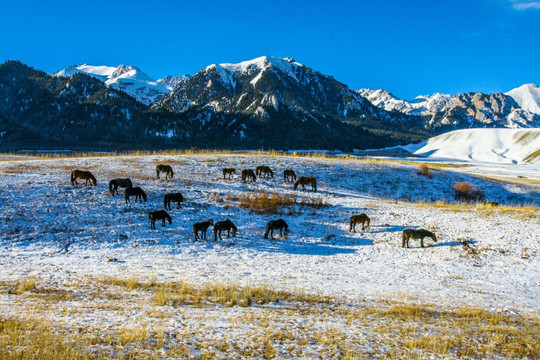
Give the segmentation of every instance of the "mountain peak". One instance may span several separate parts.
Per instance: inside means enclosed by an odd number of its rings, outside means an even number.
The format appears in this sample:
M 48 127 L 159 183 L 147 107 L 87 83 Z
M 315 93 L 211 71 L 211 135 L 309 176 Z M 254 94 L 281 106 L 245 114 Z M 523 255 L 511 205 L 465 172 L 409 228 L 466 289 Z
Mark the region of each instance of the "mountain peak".
M 536 84 L 530 83 L 529 84 L 525 84 L 511 90 L 504 94 L 513 98 L 517 102 L 520 107 L 533 113 L 540 114 L 540 88 Z

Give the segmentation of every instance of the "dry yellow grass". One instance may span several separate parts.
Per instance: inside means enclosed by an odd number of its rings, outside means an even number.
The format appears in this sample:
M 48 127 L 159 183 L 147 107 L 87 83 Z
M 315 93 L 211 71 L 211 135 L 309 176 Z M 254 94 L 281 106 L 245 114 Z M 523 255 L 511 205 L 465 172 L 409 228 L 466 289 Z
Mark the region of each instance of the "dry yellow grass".
M 196 286 L 188 282 L 158 283 L 156 277 L 145 281 L 133 276 L 128 279 L 86 279 L 84 283 L 64 284 L 77 290 L 78 302 L 83 306 L 68 313 L 73 317 L 98 310 L 109 312 L 113 317 L 127 320 L 108 322 L 106 328 L 86 321 L 76 326 L 77 331 L 63 321 L 54 321 L 66 312 L 67 299 L 57 298 L 58 306 L 38 299 L 40 291 L 16 294 L 23 300 L 15 303 L 23 309 L 32 309 L 32 318 L 10 318 L 0 315 L 0 359 L 73 359 L 110 358 L 113 353 L 115 358 L 274 358 L 309 357 L 354 359 L 363 358 L 446 358 L 536 358 L 540 351 L 540 320 L 536 317 L 491 312 L 483 309 L 466 307 L 447 309 L 428 304 L 415 303 L 410 299 L 400 301 L 390 300 L 349 304 L 344 300 L 312 294 L 278 291 L 265 286 L 246 286 L 218 283 Z M 191 325 L 170 330 L 169 319 L 179 316 Z M 139 311 L 139 321 L 128 323 L 134 310 Z M 152 299 L 156 302 L 149 304 L 137 304 L 135 299 Z M 2 282 L 3 288 L 20 283 Z M 94 305 L 87 308 L 84 298 Z M 140 317 L 144 308 L 147 317 Z M 229 307 L 239 305 L 229 313 Z M 46 321 L 42 313 L 48 313 Z M 203 312 L 194 312 L 199 307 Z

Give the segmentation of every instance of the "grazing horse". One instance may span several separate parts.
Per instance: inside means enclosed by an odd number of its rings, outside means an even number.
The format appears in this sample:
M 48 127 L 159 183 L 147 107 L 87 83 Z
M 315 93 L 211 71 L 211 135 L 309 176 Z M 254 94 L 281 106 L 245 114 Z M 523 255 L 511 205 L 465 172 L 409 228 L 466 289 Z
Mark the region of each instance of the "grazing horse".
M 164 195 L 164 208 L 170 210 L 171 210 L 170 202 L 176 202 L 179 210 L 181 206 L 181 203 L 184 199 L 181 193 L 169 193 Z
M 435 234 L 427 230 L 423 229 L 417 229 L 419 230 L 411 229 L 407 229 L 403 231 L 402 236 L 402 247 L 408 246 L 406 247 L 409 248 L 409 239 L 411 238 L 416 239 L 420 239 L 422 249 L 424 247 L 424 243 L 423 241 L 425 237 L 429 237 L 432 238 L 437 243 L 437 239 Z
M 285 182 L 289 182 L 290 179 L 292 181 L 290 182 L 295 182 L 297 179 L 296 175 L 294 171 L 295 170 L 290 169 L 286 169 L 285 171 L 284 169 L 284 178 Z
M 370 226 L 370 218 L 364 213 L 360 213 L 362 214 L 351 216 L 350 221 L 350 229 L 349 231 L 355 232 L 355 228 L 357 223 L 361 223 L 362 225 L 362 230 Z M 367 223 L 365 227 L 364 224 Z
M 260 177 L 258 178 L 262 178 L 263 176 L 266 177 L 271 176 L 269 177 L 273 178 L 273 171 L 267 166 L 258 166 L 256 169 L 256 175 Z
M 165 172 L 166 174 L 166 179 L 171 178 L 172 180 L 174 173 L 172 167 L 169 165 L 160 164 L 156 166 L 157 179 L 158 178 L 159 180 L 160 176 L 160 172 Z
M 273 234 L 274 230 L 278 230 L 279 228 L 281 239 L 283 236 L 283 229 L 286 237 L 289 232 L 288 226 L 286 222 L 282 219 L 277 219 L 279 220 L 273 220 L 268 222 L 264 236 L 265 239 L 269 238 L 268 237 L 268 233 L 270 232 L 270 237 L 273 241 Z
M 209 219 L 208 221 L 201 222 L 193 224 L 193 233 L 195 237 L 195 242 L 199 239 L 205 239 L 206 241 L 206 234 L 207 230 L 210 225 L 213 225 L 213 219 Z M 201 236 L 199 238 L 198 234 L 199 230 L 201 232 Z
M 165 227 L 165 220 L 167 220 L 171 225 L 172 223 L 172 219 L 168 212 L 164 210 L 157 210 L 159 211 L 154 211 L 149 213 L 149 218 L 151 221 L 151 229 L 156 229 L 155 224 L 156 220 L 162 219 L 162 226 Z
M 74 185 L 78 184 L 76 180 L 78 178 L 85 179 L 85 185 L 89 185 L 89 181 L 93 186 L 96 186 L 97 182 L 97 181 L 93 174 L 89 171 L 77 170 L 73 170 L 71 173 L 71 181 L 72 185 Z
M 139 201 L 140 202 L 142 203 L 143 198 L 145 203 L 147 200 L 147 196 L 145 192 L 139 187 L 129 187 L 131 188 L 126 188 L 125 193 L 125 198 L 126 204 L 130 204 L 130 196 L 135 196 L 135 202 Z
M 221 221 L 216 223 L 214 226 L 214 241 L 217 241 L 217 236 L 219 236 L 219 239 L 222 240 L 221 233 L 221 232 L 226 230 L 227 231 L 227 235 L 228 239 L 230 236 L 230 232 L 232 229 L 232 236 L 234 237 L 236 236 L 237 228 L 230 220 L 224 220 L 226 221 Z
M 114 196 L 115 191 L 118 196 L 119 194 L 118 189 L 119 187 L 126 188 L 132 187 L 132 181 L 128 178 L 116 178 L 118 179 L 114 179 L 110 180 L 109 185 L 110 194 Z
M 229 179 L 233 178 L 232 177 L 232 173 L 233 175 L 235 172 L 235 168 L 223 168 L 223 178 L 225 179 L 227 174 L 229 175 Z
M 294 189 L 296 190 L 298 186 L 298 185 L 302 185 L 302 187 L 305 191 L 305 185 L 311 184 L 312 188 L 313 191 L 317 191 L 317 186 L 316 179 L 313 177 L 300 177 L 294 184 Z
M 252 169 L 248 169 L 246 170 L 242 170 L 242 181 L 245 182 L 249 179 L 253 182 L 257 181 L 256 180 L 256 176 Z

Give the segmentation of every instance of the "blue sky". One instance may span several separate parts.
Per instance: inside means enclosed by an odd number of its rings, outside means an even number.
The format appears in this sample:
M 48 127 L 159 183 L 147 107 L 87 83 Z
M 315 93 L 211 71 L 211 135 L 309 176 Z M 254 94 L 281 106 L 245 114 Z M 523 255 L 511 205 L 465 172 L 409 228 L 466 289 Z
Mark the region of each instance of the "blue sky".
M 159 78 L 165 75 L 193 74 L 211 63 L 238 62 L 265 55 L 290 57 L 323 73 L 333 76 L 353 89 L 368 87 L 387 89 L 399 97 L 409 99 L 421 94 L 479 91 L 486 92 L 507 91 L 524 83 L 540 83 L 540 1 L 526 0 L 457 0 L 451 1 L 429 0 L 407 1 L 390 0 L 372 1 L 252 1 L 95 1 L 89 2 L 67 1 L 0 1 L 2 20 L 0 24 L 0 61 L 15 59 L 47 72 L 54 72 L 73 64 L 112 65 L 135 65 L 152 77 Z

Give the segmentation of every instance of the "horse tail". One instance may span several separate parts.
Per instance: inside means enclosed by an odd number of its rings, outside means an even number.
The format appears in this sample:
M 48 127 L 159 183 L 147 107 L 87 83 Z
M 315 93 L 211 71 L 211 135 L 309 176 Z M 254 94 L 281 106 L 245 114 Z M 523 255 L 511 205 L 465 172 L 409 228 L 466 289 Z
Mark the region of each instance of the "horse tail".
M 366 228 L 370 226 L 370 218 L 366 216 L 367 222 Z
M 174 176 L 174 172 L 171 166 L 170 170 L 171 176 L 171 180 Z

